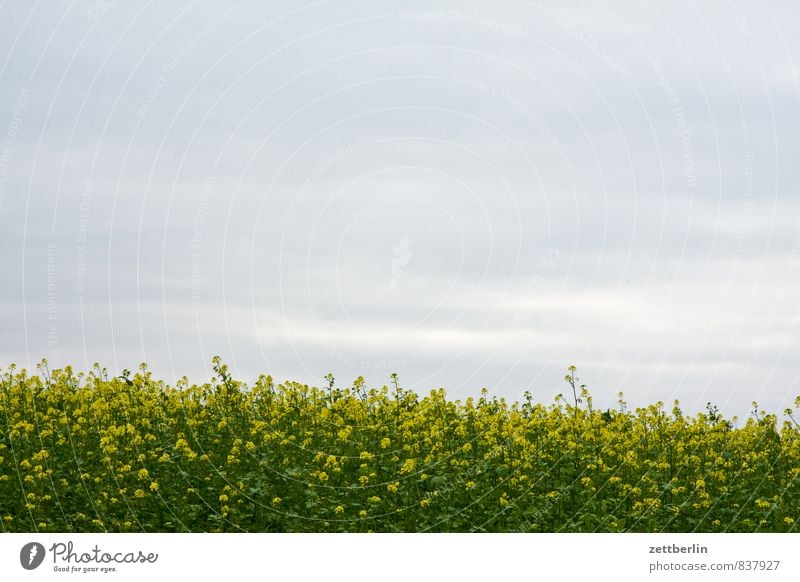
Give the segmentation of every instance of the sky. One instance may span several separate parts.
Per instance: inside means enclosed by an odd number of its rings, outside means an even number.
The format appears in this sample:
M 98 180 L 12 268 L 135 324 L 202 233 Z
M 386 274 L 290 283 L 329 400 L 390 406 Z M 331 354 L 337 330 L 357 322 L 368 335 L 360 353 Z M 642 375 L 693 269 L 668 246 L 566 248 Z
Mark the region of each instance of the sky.
M 81 371 L 98 362 L 114 374 L 146 362 L 156 376 L 202 382 L 211 376 L 211 357 L 218 355 L 245 381 L 263 374 L 320 386 L 329 371 L 342 386 L 361 376 L 377 387 L 397 373 L 403 386 L 423 392 L 440 387 L 459 400 L 486 389 L 513 401 L 527 391 L 544 403 L 565 391 L 565 369 L 574 364 L 598 407 L 616 407 L 620 390 L 631 407 L 679 399 L 684 411 L 701 411 L 710 400 L 728 414 L 749 415 L 752 400 L 778 414 L 800 395 L 800 195 L 800 37 L 795 32 L 799 8 L 790 1 L 628 2 L 425 1 L 124 2 L 119 0 L 4 1 L 0 7 L 0 366 L 71 365 Z

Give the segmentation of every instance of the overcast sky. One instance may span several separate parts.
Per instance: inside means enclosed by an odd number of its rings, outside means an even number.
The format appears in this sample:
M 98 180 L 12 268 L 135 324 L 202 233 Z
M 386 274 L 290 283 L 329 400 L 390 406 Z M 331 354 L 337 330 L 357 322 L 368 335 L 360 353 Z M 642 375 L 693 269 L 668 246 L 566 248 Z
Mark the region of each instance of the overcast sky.
M 778 413 L 800 393 L 800 87 L 797 74 L 800 10 L 793 1 L 581 2 L 564 9 L 561 2 L 380 1 L 161 2 L 5 0 L 0 8 L 0 365 L 32 366 L 42 358 L 84 370 L 97 360 L 115 373 L 146 361 L 158 376 L 204 381 L 216 353 L 244 380 L 263 373 L 320 385 L 328 371 L 345 385 L 361 374 L 375 386 L 397 371 L 402 384 L 422 391 L 442 386 L 458 399 L 482 389 L 514 399 L 528 391 L 548 402 L 561 390 L 566 367 L 574 363 L 600 406 L 613 406 L 620 389 L 632 405 L 680 399 L 685 409 L 697 412 L 710 400 L 730 414 L 747 415 L 752 400 Z

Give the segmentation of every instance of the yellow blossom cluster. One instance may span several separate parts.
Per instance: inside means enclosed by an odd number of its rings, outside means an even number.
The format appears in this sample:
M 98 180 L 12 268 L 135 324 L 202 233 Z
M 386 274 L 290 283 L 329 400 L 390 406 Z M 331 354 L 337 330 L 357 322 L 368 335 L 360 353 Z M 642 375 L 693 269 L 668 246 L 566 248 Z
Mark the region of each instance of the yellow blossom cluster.
M 725 419 L 714 408 L 689 416 L 676 405 L 669 411 L 660 403 L 630 411 L 622 400 L 614 410 L 596 410 L 587 392 L 547 404 L 534 402 L 529 395 L 514 404 L 485 392 L 463 401 L 449 400 L 442 389 L 422 394 L 393 385 L 369 389 L 361 377 L 350 387 L 312 387 L 292 381 L 277 385 L 266 375 L 249 386 L 232 378 L 226 366 L 214 360 L 215 378 L 199 386 L 182 379 L 172 387 L 154 378 L 144 365 L 137 373 L 111 377 L 99 365 L 85 375 L 68 368 L 31 375 L 14 367 L 0 373 L 0 531 L 441 531 L 562 532 L 677 531 L 796 532 L 800 509 L 800 430 L 795 409 L 786 410 L 784 421 L 756 410 L 747 420 Z

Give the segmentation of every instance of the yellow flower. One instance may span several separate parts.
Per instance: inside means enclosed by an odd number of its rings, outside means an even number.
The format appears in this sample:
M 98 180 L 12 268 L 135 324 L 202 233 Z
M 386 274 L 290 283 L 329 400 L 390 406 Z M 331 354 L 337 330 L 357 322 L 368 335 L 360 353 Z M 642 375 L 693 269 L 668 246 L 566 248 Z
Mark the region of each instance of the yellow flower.
M 407 459 L 402 466 L 400 470 L 400 474 L 405 474 L 410 473 L 414 471 L 416 467 L 416 459 Z
M 344 507 L 340 505 L 338 505 L 335 509 L 335 513 L 338 514 L 340 514 L 344 512 Z

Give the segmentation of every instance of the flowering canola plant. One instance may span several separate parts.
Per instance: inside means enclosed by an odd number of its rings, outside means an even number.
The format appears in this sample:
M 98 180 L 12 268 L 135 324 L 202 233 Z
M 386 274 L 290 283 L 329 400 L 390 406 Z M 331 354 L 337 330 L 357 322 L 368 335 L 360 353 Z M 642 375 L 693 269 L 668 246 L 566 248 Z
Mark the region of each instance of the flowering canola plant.
M 14 367 L 0 373 L 0 528 L 6 532 L 170 532 L 174 531 L 379 532 L 794 532 L 800 515 L 800 429 L 790 408 L 784 421 L 757 410 L 743 424 L 724 419 L 713 406 L 694 416 L 685 416 L 677 404 L 668 412 L 660 402 L 631 412 L 620 398 L 620 410 L 597 410 L 571 367 L 565 380 L 573 387 L 572 401 L 560 397 L 550 405 L 533 402 L 529 394 L 515 404 L 487 394 L 461 401 L 448 400 L 441 389 L 423 396 L 400 387 L 394 374 L 391 386 L 368 389 L 362 377 L 346 388 L 335 387 L 331 375 L 323 389 L 289 381 L 278 385 L 263 375 L 250 387 L 232 378 L 225 365 L 214 359 L 215 378 L 199 386 L 184 379 L 169 387 L 145 368 L 112 379 L 98 366 L 85 375 L 68 367 L 50 372 L 44 362 L 35 376 Z

